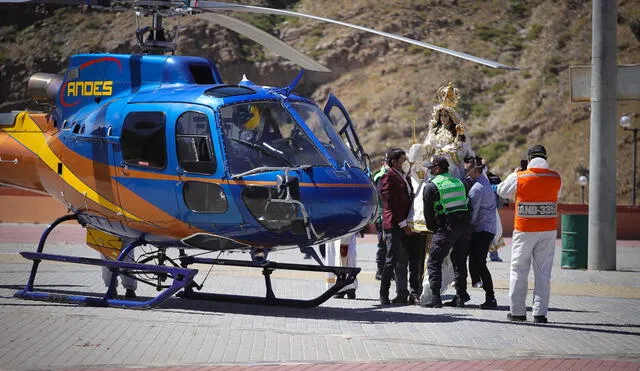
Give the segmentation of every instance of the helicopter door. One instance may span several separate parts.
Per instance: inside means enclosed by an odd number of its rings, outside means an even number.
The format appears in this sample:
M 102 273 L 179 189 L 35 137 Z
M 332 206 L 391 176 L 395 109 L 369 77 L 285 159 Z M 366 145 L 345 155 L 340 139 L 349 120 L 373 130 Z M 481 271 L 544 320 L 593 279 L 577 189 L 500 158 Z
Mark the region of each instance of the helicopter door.
M 340 101 L 331 93 L 324 108 L 324 113 L 328 116 L 347 146 L 349 148 L 365 170 L 370 170 L 370 157 L 365 153 L 363 148 L 355 131 L 354 126 L 346 110 Z
M 124 119 L 118 145 L 115 146 L 116 168 L 116 174 L 118 182 L 118 192 L 123 210 L 127 211 L 127 223 L 129 227 L 144 230 L 149 223 L 159 227 L 167 227 L 175 223 L 175 219 L 178 214 L 178 207 L 175 196 L 175 180 L 171 179 L 172 174 L 175 178 L 175 165 L 167 154 L 168 143 L 167 124 L 169 112 L 156 104 L 129 104 L 123 113 Z
M 213 112 L 209 109 L 201 106 L 185 104 L 173 106 L 176 113 L 175 135 L 177 167 L 176 167 L 180 182 L 177 188 L 177 201 L 181 211 L 181 219 L 189 224 L 204 230 L 210 230 L 212 223 L 222 228 L 225 224 L 237 226 L 243 222 L 241 215 L 230 197 L 231 193 L 228 182 L 222 180 L 225 176 L 224 171 L 225 167 L 219 155 L 221 151 L 220 142 L 212 139 L 220 137 L 211 133 L 217 129 Z

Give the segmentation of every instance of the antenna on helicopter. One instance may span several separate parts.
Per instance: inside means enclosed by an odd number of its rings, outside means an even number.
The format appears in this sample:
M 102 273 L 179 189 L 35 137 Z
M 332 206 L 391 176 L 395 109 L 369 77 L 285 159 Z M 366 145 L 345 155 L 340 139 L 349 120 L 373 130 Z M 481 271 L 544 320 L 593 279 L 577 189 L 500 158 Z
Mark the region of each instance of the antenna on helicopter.
M 302 78 L 304 74 L 305 70 L 301 69 L 297 76 L 294 79 L 287 87 L 278 91 L 281 95 L 288 96 L 294 89 Z

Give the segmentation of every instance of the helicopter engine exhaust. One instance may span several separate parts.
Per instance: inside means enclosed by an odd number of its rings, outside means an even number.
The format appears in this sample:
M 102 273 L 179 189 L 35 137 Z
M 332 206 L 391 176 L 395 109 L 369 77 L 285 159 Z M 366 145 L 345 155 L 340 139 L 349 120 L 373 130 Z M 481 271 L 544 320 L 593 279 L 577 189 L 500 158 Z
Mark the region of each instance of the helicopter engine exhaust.
M 36 73 L 29 78 L 28 85 L 28 93 L 35 102 L 39 104 L 53 104 L 62 85 L 63 76 L 58 74 L 40 73 Z

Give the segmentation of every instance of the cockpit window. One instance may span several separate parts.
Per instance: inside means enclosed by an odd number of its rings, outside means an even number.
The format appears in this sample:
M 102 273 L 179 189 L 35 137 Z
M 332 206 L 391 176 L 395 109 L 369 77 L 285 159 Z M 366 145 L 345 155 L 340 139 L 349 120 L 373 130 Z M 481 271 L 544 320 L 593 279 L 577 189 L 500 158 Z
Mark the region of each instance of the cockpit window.
M 220 120 L 230 170 L 232 174 L 239 174 L 260 167 L 295 167 L 305 165 L 329 165 L 326 160 L 290 114 L 278 101 L 264 101 L 238 104 L 222 107 L 220 111 Z
M 337 162 L 341 166 L 347 164 L 352 167 L 362 168 L 361 164 L 354 156 L 351 150 L 349 150 L 329 119 L 319 107 L 308 103 L 300 102 L 293 102 L 292 105 L 298 114 L 305 122 L 325 148 Z

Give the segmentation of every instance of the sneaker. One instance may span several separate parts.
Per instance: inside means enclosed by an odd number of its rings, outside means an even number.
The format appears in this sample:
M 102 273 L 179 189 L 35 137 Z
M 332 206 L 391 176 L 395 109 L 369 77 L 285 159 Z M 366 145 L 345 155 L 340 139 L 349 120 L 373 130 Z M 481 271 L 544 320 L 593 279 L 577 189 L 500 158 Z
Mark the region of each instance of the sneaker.
M 487 300 L 478 307 L 481 309 L 490 309 L 497 308 L 497 302 L 495 298 L 491 299 L 485 299 Z
M 391 303 L 396 304 L 408 304 L 408 300 L 407 296 L 396 296 L 395 298 L 391 300 Z
M 383 305 L 387 305 L 391 304 L 390 300 L 389 300 L 388 296 L 380 296 L 380 304 Z
M 513 315 L 510 313 L 508 313 L 507 316 L 508 320 L 516 322 L 524 322 L 528 319 L 526 319 L 526 315 Z
M 548 323 L 546 316 L 538 315 L 533 317 L 533 323 L 541 323 L 543 324 Z
M 135 290 L 131 289 L 126 289 L 125 296 L 125 298 L 136 298 L 136 295 Z

